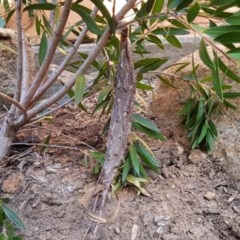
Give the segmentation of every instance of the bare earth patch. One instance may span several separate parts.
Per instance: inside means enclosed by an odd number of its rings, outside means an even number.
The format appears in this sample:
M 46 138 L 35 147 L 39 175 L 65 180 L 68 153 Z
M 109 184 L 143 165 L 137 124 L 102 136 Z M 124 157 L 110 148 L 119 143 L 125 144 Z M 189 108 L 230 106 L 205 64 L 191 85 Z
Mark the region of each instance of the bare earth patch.
M 161 174 L 150 173 L 151 178 L 146 188 L 152 197 L 137 195 L 136 190 L 128 186 L 118 193 L 120 208 L 115 218 L 111 219 L 117 207 L 118 203 L 114 196 L 110 196 L 105 209 L 105 217 L 112 220 L 106 224 L 99 224 L 98 239 L 129 240 L 139 239 L 186 240 L 216 240 L 220 239 L 231 240 L 240 239 L 240 194 L 234 187 L 234 183 L 225 172 L 225 160 L 220 158 L 214 158 L 210 155 L 206 156 L 199 153 L 201 157 L 188 157 L 189 153 L 174 137 L 169 136 L 170 140 L 164 143 L 155 141 L 150 143 L 162 167 Z M 29 142 L 34 141 L 35 147 L 31 148 L 22 145 L 14 146 L 14 153 L 21 152 L 17 159 L 12 159 L 0 168 L 1 187 L 10 176 L 22 176 L 14 193 L 8 193 L 1 191 L 1 197 L 9 197 L 11 201 L 11 206 L 19 215 L 25 224 L 27 231 L 23 234 L 26 240 L 82 240 L 86 231 L 89 227 L 90 219 L 81 206 L 80 201 L 89 187 L 98 178 L 91 173 L 93 162 L 85 162 L 82 151 L 87 149 L 86 143 L 99 150 L 104 148 L 104 138 L 100 135 L 103 123 L 98 117 L 91 118 L 88 114 L 80 112 L 69 105 L 55 113 L 52 123 L 44 123 L 40 126 L 30 127 L 31 131 L 26 128 L 20 132 L 18 142 Z M 44 154 L 40 154 L 40 147 L 36 146 L 36 142 L 42 143 L 49 132 L 51 132 L 51 144 L 63 147 L 48 148 Z M 92 239 L 94 229 L 90 227 L 90 232 L 84 239 Z M 28 136 L 39 136 L 31 139 Z M 88 210 L 93 209 L 91 203 Z M 25 151 L 25 155 L 21 154 Z

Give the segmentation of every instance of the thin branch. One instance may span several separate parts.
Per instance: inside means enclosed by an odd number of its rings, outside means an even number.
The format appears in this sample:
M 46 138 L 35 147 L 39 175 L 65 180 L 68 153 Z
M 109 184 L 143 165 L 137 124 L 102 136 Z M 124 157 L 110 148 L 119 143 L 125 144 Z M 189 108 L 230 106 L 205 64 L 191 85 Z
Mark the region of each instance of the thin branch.
M 22 104 L 26 107 L 30 106 L 31 102 L 32 101 L 30 101 L 39 87 L 39 86 L 44 79 L 44 78 L 51 63 L 54 55 L 56 51 L 57 46 L 61 37 L 68 19 L 69 14 L 71 5 L 72 4 L 72 0 L 67 0 L 69 1 L 64 1 L 64 5 L 60 22 L 57 26 L 52 39 L 51 44 L 48 49 L 48 51 L 44 60 L 39 70 L 37 75 L 27 93 L 25 97 L 21 103 Z
M 29 87 L 30 79 L 30 72 L 29 59 L 28 55 L 27 42 L 26 37 L 23 31 L 22 34 L 22 77 L 21 86 L 20 101 L 20 103 L 26 93 Z
M 73 86 L 75 82 L 76 77 L 80 75 L 80 74 L 84 74 L 87 71 L 91 64 L 96 58 L 102 50 L 105 45 L 107 42 L 110 36 L 110 30 L 108 26 L 107 26 L 100 39 L 91 53 L 78 70 L 74 75 L 59 91 L 49 98 L 45 100 L 44 100 L 38 105 L 29 110 L 28 115 L 31 118 L 50 106 L 64 96 Z M 115 19 L 117 22 L 121 20 L 129 10 L 133 8 L 136 2 L 136 0 L 128 0 L 128 1 L 119 12 L 116 16 Z M 25 123 L 24 118 L 20 117 L 16 120 L 15 124 L 16 126 L 20 126 L 24 124 Z
M 5 94 L 0 92 L 0 98 L 1 98 L 12 104 L 16 107 L 17 107 L 21 110 L 23 114 L 25 119 L 27 119 L 27 113 L 25 108 L 18 102 L 14 99 Z
M 61 64 L 57 69 L 46 81 L 43 85 L 39 87 L 36 93 L 31 101 L 32 103 L 39 99 L 47 90 L 56 80 L 63 71 L 68 63 L 69 63 L 83 41 L 86 35 L 88 30 L 87 26 L 85 26 L 82 31 L 78 37 L 71 50 Z M 92 12 L 91 15 L 91 17 L 95 17 L 98 11 L 98 8 L 95 7 Z
M 23 71 L 23 65 L 22 67 L 23 59 L 23 37 L 22 39 L 23 33 L 21 15 L 21 2 L 23 1 L 17 0 L 16 3 L 16 15 L 17 33 L 17 54 L 18 52 L 17 61 L 17 78 L 15 91 L 14 96 L 15 101 L 19 101 L 20 100 L 21 92 L 22 79 Z

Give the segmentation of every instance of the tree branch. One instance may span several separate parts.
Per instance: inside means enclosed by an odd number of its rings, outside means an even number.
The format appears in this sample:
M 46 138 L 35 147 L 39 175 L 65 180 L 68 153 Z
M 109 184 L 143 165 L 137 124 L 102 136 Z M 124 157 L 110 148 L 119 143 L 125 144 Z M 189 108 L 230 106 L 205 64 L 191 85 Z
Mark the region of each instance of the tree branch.
M 64 5 L 60 22 L 57 26 L 52 39 L 51 44 L 48 49 L 48 51 L 44 60 L 39 70 L 37 75 L 32 84 L 21 103 L 23 105 L 27 108 L 29 105 L 30 107 L 31 100 L 42 81 L 43 81 L 48 69 L 51 62 L 56 51 L 57 46 L 64 30 L 69 15 L 70 9 L 72 2 L 72 0 L 67 0 L 69 1 L 64 1 Z
M 32 103 L 39 99 L 49 88 L 57 79 L 59 76 L 63 71 L 68 63 L 69 63 L 83 41 L 86 35 L 88 30 L 87 26 L 85 26 L 78 37 L 72 48 L 61 64 L 53 74 L 48 78 L 44 84 L 39 87 L 36 93 L 31 101 Z M 91 17 L 95 17 L 98 11 L 98 8 L 95 7 L 92 12 L 91 15 Z
M 110 34 L 110 30 L 108 26 L 107 26 L 105 30 L 100 39 L 91 53 L 78 70 L 70 80 L 56 93 L 48 99 L 44 100 L 38 105 L 29 110 L 28 113 L 29 118 L 31 118 L 50 106 L 64 96 L 73 86 L 75 82 L 77 76 L 81 75 L 79 74 L 84 74 L 102 50 L 109 38 Z M 133 8 L 137 0 L 128 0 L 128 1 L 119 12 L 115 17 L 115 21 L 119 21 L 124 17 L 127 12 Z M 20 116 L 15 122 L 14 125 L 19 126 L 25 123 L 24 119 Z

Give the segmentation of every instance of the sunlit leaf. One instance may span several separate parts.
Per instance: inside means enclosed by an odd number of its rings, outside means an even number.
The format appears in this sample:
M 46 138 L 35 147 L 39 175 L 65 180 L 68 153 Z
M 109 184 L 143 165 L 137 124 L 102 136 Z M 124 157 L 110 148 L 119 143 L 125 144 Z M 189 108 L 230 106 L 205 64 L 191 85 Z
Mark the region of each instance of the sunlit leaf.
M 48 49 L 48 43 L 47 39 L 46 34 L 44 31 L 42 34 L 41 42 L 40 40 L 39 53 L 39 62 L 40 66 L 42 64 L 45 57 L 47 53 Z
M 203 40 L 201 40 L 200 44 L 199 53 L 200 57 L 204 64 L 210 68 L 210 69 L 214 70 L 215 68 L 213 61 L 210 59 L 206 46 Z
M 106 7 L 103 3 L 102 1 L 96 0 L 91 0 L 91 2 L 93 2 L 95 6 L 97 6 L 100 11 L 104 17 L 104 19 L 105 17 L 107 21 L 110 28 L 111 33 L 115 33 L 115 24 L 114 20 Z
M 178 48 L 182 48 L 182 46 L 180 42 L 177 37 L 176 37 L 173 35 L 166 35 L 168 36 L 164 36 L 167 41 L 172 45 Z
M 75 85 L 74 89 L 75 105 L 78 105 L 81 101 L 85 91 L 86 85 L 86 79 L 83 74 L 80 74 L 76 79 Z
M 193 22 L 194 20 L 197 16 L 199 12 L 200 8 L 200 6 L 198 2 L 197 2 L 192 6 L 190 7 L 187 13 L 187 19 L 189 23 Z
M 99 28 L 93 18 L 87 13 L 86 12 L 81 6 L 81 5 L 76 4 L 72 4 L 71 9 L 80 15 L 83 20 L 86 24 L 89 30 L 90 31 L 95 34 L 100 36 L 101 32 Z

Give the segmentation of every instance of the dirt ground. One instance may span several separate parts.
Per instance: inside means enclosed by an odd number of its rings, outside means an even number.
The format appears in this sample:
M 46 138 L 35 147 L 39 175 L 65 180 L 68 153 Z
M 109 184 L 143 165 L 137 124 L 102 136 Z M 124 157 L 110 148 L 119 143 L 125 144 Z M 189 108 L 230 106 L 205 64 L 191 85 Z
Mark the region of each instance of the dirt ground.
M 104 146 L 104 137 L 100 134 L 104 123 L 97 115 L 93 118 L 89 115 L 78 110 L 70 105 L 54 113 L 52 123 L 45 122 L 25 127 L 20 132 L 16 142 L 25 144 L 15 145 L 13 151 L 15 157 L 8 161 L 5 165 L 0 167 L 1 197 L 7 197 L 11 199 L 10 206 L 19 214 L 27 229 L 23 234 L 25 240 L 80 240 L 93 238 L 95 226 L 85 212 L 80 202 L 87 190 L 98 177 L 90 172 L 95 162 L 85 159 L 83 152 L 88 149 L 88 145 L 95 149 L 102 150 Z M 163 240 L 233 240 L 240 239 L 240 194 L 235 188 L 234 182 L 229 178 L 224 169 L 226 163 L 224 159 L 217 159 L 198 151 L 193 151 L 189 157 L 189 152 L 185 146 L 176 141 L 173 134 L 169 134 L 169 130 L 163 128 L 163 132 L 170 138 L 167 142 L 149 142 L 161 165 L 161 174 L 150 173 L 149 183 L 144 187 L 152 195 L 148 197 L 138 194 L 134 188 L 128 186 L 118 193 L 118 200 L 113 196 L 109 196 L 104 212 L 104 217 L 111 220 L 106 224 L 100 224 L 96 235 L 97 239 L 128 240 L 158 239 Z M 40 153 L 41 147 L 36 144 L 41 144 L 49 133 L 51 133 L 50 146 L 44 153 Z M 155 120 L 160 127 L 159 116 L 155 113 Z M 89 206 L 90 211 L 93 207 L 93 202 Z M 120 210 L 116 213 L 117 208 L 120 203 Z M 87 229 L 89 230 L 85 237 Z

